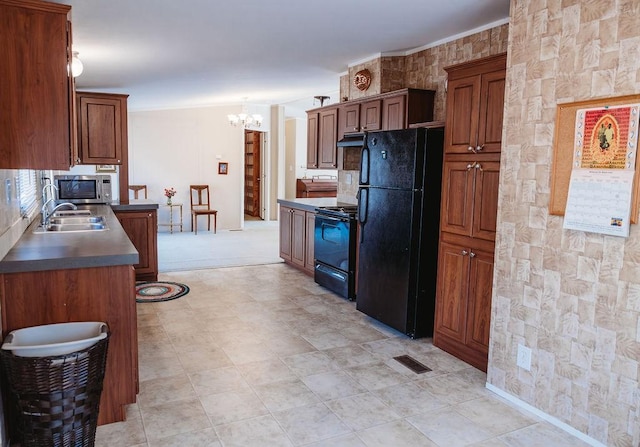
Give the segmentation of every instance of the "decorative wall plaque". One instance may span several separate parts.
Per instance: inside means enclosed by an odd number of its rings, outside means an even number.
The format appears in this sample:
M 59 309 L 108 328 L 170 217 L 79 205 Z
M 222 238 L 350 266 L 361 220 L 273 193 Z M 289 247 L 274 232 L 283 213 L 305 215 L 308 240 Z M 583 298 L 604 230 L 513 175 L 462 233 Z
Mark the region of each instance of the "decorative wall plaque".
M 371 74 L 368 69 L 364 69 L 357 72 L 354 77 L 354 83 L 355 87 L 362 91 L 364 91 L 368 89 L 370 85 L 371 81 Z

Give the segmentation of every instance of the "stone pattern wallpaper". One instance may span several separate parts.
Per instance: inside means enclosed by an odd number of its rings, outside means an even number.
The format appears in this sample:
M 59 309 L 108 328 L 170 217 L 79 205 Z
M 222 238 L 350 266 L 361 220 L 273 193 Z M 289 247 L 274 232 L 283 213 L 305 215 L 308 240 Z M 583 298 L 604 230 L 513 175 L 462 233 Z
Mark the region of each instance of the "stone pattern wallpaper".
M 607 445 L 637 447 L 640 442 L 640 393 L 639 389 L 640 331 L 640 228 L 632 224 L 629 238 L 624 238 L 562 229 L 563 217 L 549 215 L 550 165 L 552 158 L 556 108 L 559 103 L 640 93 L 640 2 L 636 0 L 549 0 L 545 1 L 511 0 L 505 115 L 501 167 L 488 382 L 512 395 Z M 532 366 L 530 372 L 515 365 L 518 343 L 532 348 Z

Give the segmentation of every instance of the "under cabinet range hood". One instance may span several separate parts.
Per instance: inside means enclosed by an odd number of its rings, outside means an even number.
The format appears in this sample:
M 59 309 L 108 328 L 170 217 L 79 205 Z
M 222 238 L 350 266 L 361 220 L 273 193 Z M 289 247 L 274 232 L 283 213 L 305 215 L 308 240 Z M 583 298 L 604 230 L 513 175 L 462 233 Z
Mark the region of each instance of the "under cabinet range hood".
M 353 133 L 351 134 L 346 134 L 342 139 L 337 142 L 337 147 L 362 147 L 364 144 L 364 140 L 367 133 Z

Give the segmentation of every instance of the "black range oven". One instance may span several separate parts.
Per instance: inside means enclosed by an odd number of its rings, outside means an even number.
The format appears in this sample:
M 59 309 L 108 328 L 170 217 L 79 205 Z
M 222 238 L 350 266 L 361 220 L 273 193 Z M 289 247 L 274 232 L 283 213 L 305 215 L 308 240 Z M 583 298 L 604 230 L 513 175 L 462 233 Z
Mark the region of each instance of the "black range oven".
M 342 207 L 328 207 L 318 208 L 315 220 L 314 245 L 315 269 L 314 276 L 315 282 L 350 300 L 355 300 L 356 238 L 356 220 L 357 206 L 344 206 Z

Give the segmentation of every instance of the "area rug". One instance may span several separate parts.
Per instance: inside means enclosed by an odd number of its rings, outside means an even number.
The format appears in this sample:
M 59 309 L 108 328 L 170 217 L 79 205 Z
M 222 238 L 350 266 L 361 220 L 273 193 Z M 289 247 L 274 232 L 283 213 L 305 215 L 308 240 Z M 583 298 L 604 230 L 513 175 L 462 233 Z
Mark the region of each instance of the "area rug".
M 183 296 L 189 293 L 189 287 L 184 284 L 172 282 L 161 281 L 151 282 L 140 281 L 136 283 L 136 303 L 155 302 L 160 302 L 172 300 Z

